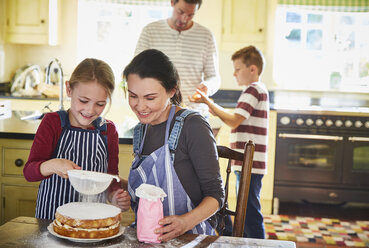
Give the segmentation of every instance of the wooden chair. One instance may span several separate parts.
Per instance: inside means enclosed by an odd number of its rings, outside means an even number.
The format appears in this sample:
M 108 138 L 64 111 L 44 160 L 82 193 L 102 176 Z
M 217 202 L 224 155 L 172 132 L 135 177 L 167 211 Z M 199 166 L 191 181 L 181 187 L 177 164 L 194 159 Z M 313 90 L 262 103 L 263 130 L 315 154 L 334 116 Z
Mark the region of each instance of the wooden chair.
M 254 143 L 250 140 L 245 146 L 244 153 L 238 152 L 227 147 L 223 146 L 217 146 L 218 154 L 220 158 L 224 158 L 228 159 L 228 165 L 226 170 L 227 174 L 226 176 L 225 191 L 225 201 L 224 205 L 217 214 L 218 220 L 218 226 L 217 230 L 220 236 L 222 234 L 225 226 L 224 221 L 227 214 L 230 215 L 235 216 L 234 220 L 232 236 L 237 237 L 243 237 L 244 225 L 245 221 L 247 204 L 250 185 L 251 177 L 251 171 L 253 162 L 253 158 L 255 147 Z M 229 180 L 229 176 L 231 172 L 231 160 L 237 160 L 242 161 L 242 168 L 241 173 L 236 206 L 236 210 L 232 211 L 228 209 L 228 198 Z

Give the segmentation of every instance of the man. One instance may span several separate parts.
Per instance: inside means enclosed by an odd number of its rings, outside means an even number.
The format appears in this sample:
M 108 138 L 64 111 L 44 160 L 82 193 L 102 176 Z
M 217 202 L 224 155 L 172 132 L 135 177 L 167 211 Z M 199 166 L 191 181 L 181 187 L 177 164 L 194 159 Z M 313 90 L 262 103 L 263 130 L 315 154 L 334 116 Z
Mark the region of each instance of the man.
M 202 0 L 171 0 L 171 5 L 173 9 L 172 15 L 169 19 L 156 21 L 145 26 L 141 34 L 136 47 L 135 54 L 136 55 L 146 49 L 153 48 L 160 50 L 168 56 L 177 68 L 180 77 L 181 85 L 181 92 L 186 106 L 198 111 L 206 117 L 210 116 L 209 115 L 207 104 L 190 102 L 188 98 L 196 93 L 197 88 L 209 96 L 215 93 L 219 89 L 220 83 L 218 64 L 218 57 L 215 40 L 210 30 L 192 20 L 196 12 L 201 6 Z

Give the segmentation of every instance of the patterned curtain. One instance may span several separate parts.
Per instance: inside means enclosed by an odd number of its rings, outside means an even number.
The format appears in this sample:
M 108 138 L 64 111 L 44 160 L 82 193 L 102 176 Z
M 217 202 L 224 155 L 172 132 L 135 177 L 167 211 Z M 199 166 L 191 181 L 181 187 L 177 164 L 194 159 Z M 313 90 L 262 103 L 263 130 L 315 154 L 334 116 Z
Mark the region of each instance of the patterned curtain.
M 137 5 L 156 6 L 170 6 L 170 0 L 84 0 L 87 2 L 94 2 L 109 3 L 122 4 L 133 5 Z
M 278 5 L 283 5 L 287 7 L 298 6 L 305 9 L 314 10 L 330 11 L 351 12 L 369 12 L 369 0 L 278 0 Z

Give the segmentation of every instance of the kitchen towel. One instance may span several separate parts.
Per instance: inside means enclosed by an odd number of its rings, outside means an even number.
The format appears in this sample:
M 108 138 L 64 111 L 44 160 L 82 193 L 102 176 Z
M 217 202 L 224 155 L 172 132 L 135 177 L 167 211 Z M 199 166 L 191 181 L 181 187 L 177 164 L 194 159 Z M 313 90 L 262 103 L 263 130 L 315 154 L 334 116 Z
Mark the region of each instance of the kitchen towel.
M 314 247 L 369 247 L 369 220 L 359 221 L 341 221 L 337 219 L 292 216 L 278 215 L 265 215 L 264 218 L 265 229 L 268 239 L 288 240 L 296 242 L 298 248 L 300 243 L 310 244 Z M 306 248 L 310 246 L 302 246 Z

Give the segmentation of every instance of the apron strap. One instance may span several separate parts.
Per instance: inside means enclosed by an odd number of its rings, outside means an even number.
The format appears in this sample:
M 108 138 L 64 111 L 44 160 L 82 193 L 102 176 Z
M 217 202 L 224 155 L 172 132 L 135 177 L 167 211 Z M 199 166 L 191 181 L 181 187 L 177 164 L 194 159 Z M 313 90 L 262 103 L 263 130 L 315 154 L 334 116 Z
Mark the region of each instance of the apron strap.
M 141 154 L 146 133 L 147 125 L 147 124 L 138 123 L 135 127 L 134 129 L 133 142 L 133 150 L 135 154 L 136 155 L 137 155 Z M 165 143 L 167 143 L 167 141 L 169 134 L 169 130 L 170 124 L 175 114 L 176 106 L 177 105 L 172 105 L 167 122 L 166 127 L 165 139 Z
M 60 118 L 61 123 L 61 127 L 62 129 L 66 127 L 69 127 L 70 125 L 69 121 L 68 114 L 66 111 L 62 110 L 61 111 L 57 111 L 58 114 Z
M 182 128 L 183 128 L 185 118 L 189 115 L 192 114 L 199 113 L 188 109 L 184 110 L 179 116 L 176 116 L 174 125 L 171 132 L 170 136 L 168 140 L 168 143 L 171 154 L 172 159 L 174 162 L 174 154 L 175 154 L 178 143 Z

